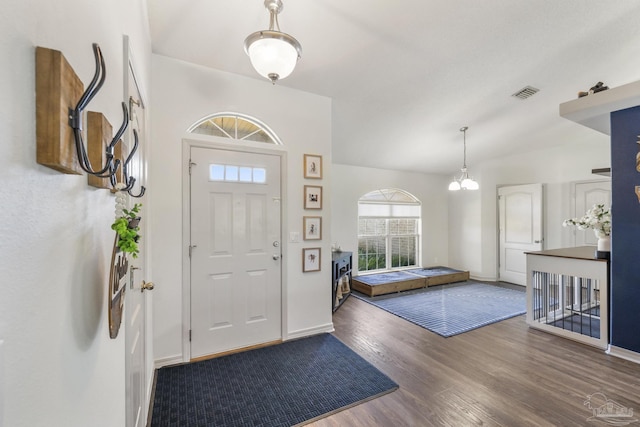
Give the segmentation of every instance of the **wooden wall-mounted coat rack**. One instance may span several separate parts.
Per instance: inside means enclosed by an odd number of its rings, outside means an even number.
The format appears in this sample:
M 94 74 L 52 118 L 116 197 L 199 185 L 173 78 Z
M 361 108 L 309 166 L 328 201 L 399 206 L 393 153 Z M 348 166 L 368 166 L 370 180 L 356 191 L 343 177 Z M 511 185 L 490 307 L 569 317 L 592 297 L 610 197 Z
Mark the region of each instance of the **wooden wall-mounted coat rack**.
M 101 113 L 85 112 L 88 105 L 101 88 L 106 78 L 106 67 L 100 47 L 94 43 L 93 47 L 96 71 L 86 90 L 73 69 L 60 51 L 40 47 L 36 47 L 36 131 L 37 143 L 36 158 L 37 162 L 61 172 L 71 174 L 81 174 L 85 172 L 89 175 L 88 184 L 100 188 L 115 188 L 118 182 L 123 182 L 126 187 L 120 191 L 125 191 L 133 197 L 142 197 L 146 189 L 142 185 L 139 194 L 131 194 L 136 178 L 129 176 L 128 166 L 139 146 L 137 131 L 133 131 L 134 138 L 133 147 L 123 163 L 122 137 L 129 124 L 129 113 L 126 102 L 122 102 L 123 121 L 115 135 L 111 137 L 112 127 Z M 87 134 L 87 149 L 83 136 L 83 126 L 85 114 L 88 125 Z

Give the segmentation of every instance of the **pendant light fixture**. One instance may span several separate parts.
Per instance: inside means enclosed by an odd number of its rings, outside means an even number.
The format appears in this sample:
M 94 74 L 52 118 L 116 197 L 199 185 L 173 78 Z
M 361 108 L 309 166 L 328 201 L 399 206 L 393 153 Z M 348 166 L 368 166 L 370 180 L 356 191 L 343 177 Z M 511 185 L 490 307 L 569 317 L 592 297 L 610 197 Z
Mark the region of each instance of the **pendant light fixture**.
M 461 169 L 461 175 L 459 178 L 455 177 L 453 181 L 449 185 L 448 189 L 451 191 L 466 190 L 478 190 L 479 186 L 478 182 L 469 177 L 467 169 L 466 160 L 466 132 L 468 129 L 467 125 L 459 130 L 463 133 L 464 154 L 463 161 L 463 166 Z
M 251 34 L 245 39 L 244 46 L 245 51 L 248 55 L 254 68 L 259 74 L 268 79 L 274 84 L 277 80 L 286 78 L 293 71 L 298 60 L 301 58 L 302 50 L 300 43 L 293 37 L 280 31 L 278 20 L 278 15 L 283 9 L 283 4 L 281 0 L 265 0 L 264 5 L 270 14 L 270 20 L 269 29 L 255 32 Z

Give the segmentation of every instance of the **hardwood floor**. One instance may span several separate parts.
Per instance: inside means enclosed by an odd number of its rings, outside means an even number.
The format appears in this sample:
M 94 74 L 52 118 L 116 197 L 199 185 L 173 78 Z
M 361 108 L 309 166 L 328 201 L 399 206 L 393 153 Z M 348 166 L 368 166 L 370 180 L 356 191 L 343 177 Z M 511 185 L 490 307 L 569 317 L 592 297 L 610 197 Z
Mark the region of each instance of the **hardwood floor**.
M 399 390 L 309 424 L 316 427 L 345 426 L 536 426 L 566 426 L 609 425 L 599 420 L 587 420 L 594 414 L 585 403 L 589 395 L 599 392 L 616 403 L 634 411 L 633 419 L 640 419 L 640 365 L 607 355 L 603 351 L 546 333 L 528 328 L 523 315 L 449 338 L 444 338 L 351 296 L 334 315 L 335 336 L 399 384 Z M 593 397 L 594 407 L 605 403 Z M 640 420 L 630 425 L 640 425 Z

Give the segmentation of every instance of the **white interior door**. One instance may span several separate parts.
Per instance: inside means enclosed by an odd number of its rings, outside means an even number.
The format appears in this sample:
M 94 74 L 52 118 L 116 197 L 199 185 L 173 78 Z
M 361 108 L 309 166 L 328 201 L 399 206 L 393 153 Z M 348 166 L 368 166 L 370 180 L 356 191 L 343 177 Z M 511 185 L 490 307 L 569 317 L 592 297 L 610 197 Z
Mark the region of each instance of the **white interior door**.
M 542 199 L 542 183 L 504 187 L 498 189 L 499 209 L 499 280 L 526 286 L 526 257 L 525 252 L 543 250 Z
M 575 183 L 574 192 L 575 197 L 574 201 L 574 205 L 571 213 L 572 217 L 582 217 L 594 204 L 603 204 L 608 207 L 611 206 L 611 180 L 598 181 Z M 578 230 L 577 227 L 572 227 L 574 234 L 574 246 L 597 245 L 597 238 L 592 230 Z
M 242 152 L 208 148 L 191 147 L 191 190 L 190 204 L 191 226 L 191 357 L 194 358 L 281 339 L 281 256 L 280 157 L 275 155 Z
M 146 299 L 143 287 L 146 277 L 146 241 L 148 226 L 148 215 L 146 210 L 144 194 L 141 198 L 130 198 L 130 208 L 136 203 L 142 203 L 141 239 L 138 243 L 139 253 L 137 258 L 129 257 L 130 269 L 129 289 L 127 289 L 124 308 L 126 352 L 125 362 L 126 380 L 126 427 L 138 427 L 146 425 L 147 390 L 146 339 Z M 143 100 L 135 80 L 135 76 L 130 62 L 128 62 L 128 85 L 130 120 L 126 141 L 126 154 L 130 153 L 134 145 L 133 129 L 138 133 L 139 146 L 130 163 L 128 169 L 131 176 L 137 179 L 131 193 L 135 195 L 141 195 L 141 186 L 146 174 L 146 117 Z

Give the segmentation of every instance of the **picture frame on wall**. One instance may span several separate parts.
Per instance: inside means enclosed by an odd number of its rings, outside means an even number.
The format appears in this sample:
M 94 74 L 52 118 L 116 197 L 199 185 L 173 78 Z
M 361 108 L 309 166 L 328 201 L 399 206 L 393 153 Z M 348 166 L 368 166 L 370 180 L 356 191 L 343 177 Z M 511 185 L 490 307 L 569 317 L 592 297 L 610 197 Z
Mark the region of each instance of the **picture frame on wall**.
M 322 156 L 309 154 L 304 154 L 304 178 L 315 179 L 322 179 Z
M 322 186 L 304 185 L 304 209 L 322 209 Z
M 303 238 L 305 240 L 322 240 L 322 217 L 316 216 L 303 216 L 303 227 L 304 231 Z
M 302 250 L 303 272 L 321 271 L 321 248 L 317 247 L 318 248 L 303 248 Z

